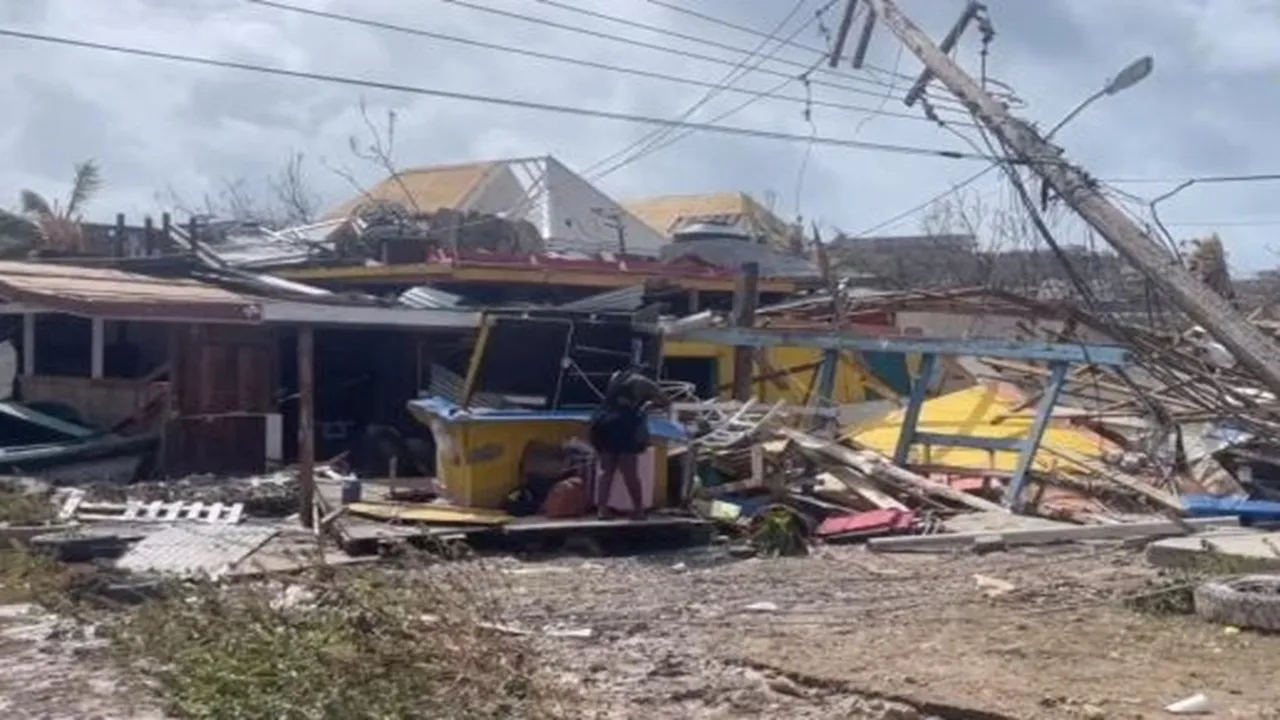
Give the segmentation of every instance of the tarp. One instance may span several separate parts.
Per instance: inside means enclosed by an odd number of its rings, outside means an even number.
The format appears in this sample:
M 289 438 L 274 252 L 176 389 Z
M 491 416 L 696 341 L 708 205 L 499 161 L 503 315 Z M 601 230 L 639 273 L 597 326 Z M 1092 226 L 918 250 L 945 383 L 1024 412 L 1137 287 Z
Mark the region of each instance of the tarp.
M 1027 399 L 1025 394 L 1009 384 L 981 384 L 926 401 L 921 410 L 917 432 L 989 438 L 1018 439 L 1026 436 L 1032 423 L 1035 407 L 1015 412 Z M 1011 451 L 992 451 L 974 448 L 931 447 L 927 464 L 956 468 L 1013 472 L 1019 455 Z M 1119 449 L 1114 443 L 1088 429 L 1076 427 L 1063 420 L 1053 420 L 1046 431 L 1040 446 L 1071 451 L 1096 459 L 1107 452 Z M 891 457 L 897 446 L 905 410 L 898 410 L 881 419 L 849 430 L 844 436 L 857 444 Z M 1044 471 L 1054 468 L 1072 469 L 1071 465 L 1045 452 L 1036 455 L 1035 468 Z M 924 446 L 916 445 L 912 447 L 911 463 L 926 464 Z

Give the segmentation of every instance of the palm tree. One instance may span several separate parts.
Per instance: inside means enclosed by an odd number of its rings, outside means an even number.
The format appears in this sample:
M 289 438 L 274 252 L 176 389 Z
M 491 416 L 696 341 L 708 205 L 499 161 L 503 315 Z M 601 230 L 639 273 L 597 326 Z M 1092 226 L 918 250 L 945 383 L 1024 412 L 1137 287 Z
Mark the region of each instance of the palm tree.
M 35 191 L 23 190 L 20 194 L 20 211 L 16 213 L 0 209 L 0 253 L 7 255 L 26 253 L 36 250 L 50 250 L 64 252 L 84 252 L 84 238 L 81 226 L 82 208 L 101 188 L 102 182 L 99 168 L 92 159 L 75 165 L 71 191 L 64 206 L 55 199 L 51 202 Z

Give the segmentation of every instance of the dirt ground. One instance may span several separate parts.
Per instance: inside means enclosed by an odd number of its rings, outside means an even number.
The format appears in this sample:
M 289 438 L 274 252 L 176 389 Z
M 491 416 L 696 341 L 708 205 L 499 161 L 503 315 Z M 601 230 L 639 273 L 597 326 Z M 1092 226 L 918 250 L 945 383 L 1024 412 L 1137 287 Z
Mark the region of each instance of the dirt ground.
M 506 569 L 514 621 L 529 627 L 592 628 L 598 635 L 589 640 L 545 640 L 549 652 L 601 702 L 612 707 L 606 717 L 739 718 L 760 717 L 1131 718 L 1166 717 L 1163 706 L 1201 691 L 1209 695 L 1218 718 L 1280 718 L 1280 688 L 1273 681 L 1280 638 L 1218 628 L 1192 617 L 1142 614 L 1123 608 L 1122 599 L 1150 592 L 1151 568 L 1132 550 L 1074 547 L 1048 551 L 969 556 L 879 556 L 851 548 L 829 548 L 808 559 L 718 561 L 715 553 L 605 561 L 558 561 Z
M 562 558 L 531 562 L 502 558 L 477 560 L 497 582 L 493 591 L 506 611 L 502 626 L 530 632 L 551 666 L 585 702 L 584 717 L 699 719 L 761 718 L 910 720 L 916 718 L 1165 718 L 1164 705 L 1200 691 L 1209 695 L 1217 718 L 1280 718 L 1280 687 L 1274 681 L 1280 638 L 1214 627 L 1193 617 L 1144 615 L 1122 608 L 1120 599 L 1144 592 L 1152 572 L 1135 552 L 1111 547 L 1071 547 L 1051 551 L 964 555 L 874 555 L 857 548 L 826 548 L 808 558 L 732 560 L 716 549 L 627 558 Z M 93 652 L 93 639 L 51 637 L 48 621 L 21 615 L 11 607 L 0 615 L 0 718 L 161 718 L 160 714 L 138 702 Z

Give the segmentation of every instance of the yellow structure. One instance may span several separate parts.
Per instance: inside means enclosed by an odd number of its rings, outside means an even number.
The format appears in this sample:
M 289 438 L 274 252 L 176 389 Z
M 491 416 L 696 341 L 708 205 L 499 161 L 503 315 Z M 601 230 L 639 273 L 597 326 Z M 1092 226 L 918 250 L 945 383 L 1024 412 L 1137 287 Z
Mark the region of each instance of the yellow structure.
M 1018 439 L 1026 436 L 1033 421 L 1034 407 L 1019 411 L 1026 400 L 1026 395 L 1007 383 L 992 383 L 978 385 L 929 400 L 923 404 L 917 428 L 919 432 L 987 438 Z M 1018 459 L 1017 452 L 955 447 L 928 448 L 919 445 L 912 448 L 910 464 L 940 466 L 949 468 L 1014 472 Z M 1060 449 L 1095 458 L 1117 447 L 1113 443 L 1097 433 L 1059 421 L 1051 421 L 1040 444 L 1041 449 Z M 847 436 L 855 443 L 891 457 L 897 446 L 905 411 L 899 410 L 881 419 L 852 430 Z M 1041 451 L 1035 457 L 1034 468 L 1046 472 L 1055 468 L 1072 468 L 1050 453 Z
M 526 447 L 533 442 L 560 445 L 571 439 L 586 439 L 588 417 L 579 413 L 554 411 L 539 412 L 513 411 L 438 412 L 427 402 L 413 402 L 409 407 L 415 418 L 430 428 L 437 446 L 437 475 L 447 488 L 452 499 L 460 505 L 475 508 L 498 509 L 521 484 L 521 463 Z M 667 444 L 655 434 L 651 448 L 641 463 L 642 479 L 651 478 L 653 493 L 651 507 L 664 507 L 667 503 Z
M 822 350 L 796 347 L 773 347 L 760 350 L 754 370 L 755 383 L 754 396 L 761 401 L 770 403 L 780 401 L 793 404 L 805 404 L 817 387 L 817 373 L 823 358 Z M 860 403 L 870 399 L 869 393 L 873 392 L 882 398 L 896 398 L 900 393 L 880 379 L 859 361 L 856 353 L 844 353 L 837 371 L 833 400 L 838 404 Z M 704 359 L 713 362 L 715 381 L 722 397 L 727 397 L 733 382 L 733 346 L 691 341 L 665 341 L 663 347 L 664 359 Z M 908 357 L 906 362 L 909 372 L 915 373 L 918 358 Z

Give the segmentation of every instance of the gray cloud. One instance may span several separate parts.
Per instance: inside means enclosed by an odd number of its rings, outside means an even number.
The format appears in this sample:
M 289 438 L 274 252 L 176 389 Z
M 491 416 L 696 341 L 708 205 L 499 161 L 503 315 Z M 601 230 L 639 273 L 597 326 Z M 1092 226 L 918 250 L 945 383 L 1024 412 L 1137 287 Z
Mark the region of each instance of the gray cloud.
M 647 134 L 651 127 L 167 63 L 0 38 L 0 94 L 10 101 L 0 117 L 0 203 L 24 187 L 62 193 L 72 163 L 89 156 L 100 160 L 109 185 L 93 209 L 98 214 L 158 212 L 156 193 L 170 186 L 183 197 L 198 198 L 227 178 L 264 179 L 295 150 L 307 154 L 312 182 L 328 200 L 337 201 L 351 189 L 324 164 L 350 167 L 363 183 L 376 180 L 379 170 L 350 157 L 348 138 L 367 135 L 357 107 L 363 98 L 377 120 L 390 108 L 399 114 L 396 160 L 403 166 L 552 153 L 580 170 Z M 1280 150 L 1266 141 L 1280 106 L 1274 85 L 1280 65 L 1280 11 L 1263 2 L 1176 0 L 1116 0 L 1105 2 L 990 0 L 998 35 L 990 50 L 989 74 L 1013 86 L 1028 105 L 1018 112 L 1047 127 L 1134 57 L 1155 54 L 1158 70 L 1145 84 L 1093 106 L 1060 134 L 1059 141 L 1097 176 L 1122 178 L 1270 172 L 1280 169 Z M 236 0 L 112 0 L 2 0 L 0 23 L 9 28 L 395 83 L 664 117 L 678 117 L 704 89 L 580 68 L 297 15 Z M 775 197 L 778 212 L 852 230 L 866 228 L 919 203 L 981 167 L 976 163 L 815 146 L 801 181 L 806 144 L 698 134 L 604 178 L 602 188 L 616 196 L 737 189 Z M 487 14 L 442 0 L 289 0 L 300 5 L 716 83 L 729 68 Z M 863 123 L 868 113 L 815 106 L 812 123 L 820 135 L 879 142 L 970 150 L 959 139 L 927 122 L 880 116 Z M 1192 187 L 1164 207 L 1165 218 L 1183 222 L 1277 220 L 1271 185 Z M 594 0 L 583 7 L 722 43 L 751 48 L 760 38 L 706 23 L 641 0 Z M 734 53 L 560 10 L 534 0 L 475 0 L 480 4 L 736 61 Z M 676 0 L 734 23 L 767 30 L 791 8 L 791 2 Z M 800 102 L 762 101 L 723 123 L 808 135 Z M 1232 225 L 1221 228 L 1236 266 L 1251 269 L 1270 265 L 1269 227 Z M 871 92 L 860 94 L 814 85 L 813 98 L 877 109 L 887 88 L 865 75 L 839 81 Z M 904 8 L 935 36 L 944 33 L 960 9 L 960 1 L 903 0 Z M 896 42 L 882 31 L 873 42 L 871 62 L 890 68 L 898 57 Z M 724 94 L 693 117 L 704 121 L 742 102 L 745 96 Z M 977 73 L 976 32 L 969 35 L 957 58 Z M 1005 196 L 994 174 L 975 190 L 998 202 Z M 1149 197 L 1173 185 L 1146 182 L 1121 187 Z M 762 91 L 780 79 L 755 73 L 740 86 Z M 809 63 L 817 56 L 792 48 L 778 57 Z M 920 219 L 911 216 L 886 231 L 914 232 Z M 907 52 L 898 71 L 914 75 L 920 67 Z M 809 45 L 824 45 L 813 29 L 800 38 Z M 906 111 L 897 98 L 884 101 L 884 110 Z M 795 82 L 787 94 L 804 95 L 805 87 Z M 1211 229 L 1187 226 L 1188 236 Z M 822 3 L 809 0 L 805 17 Z

